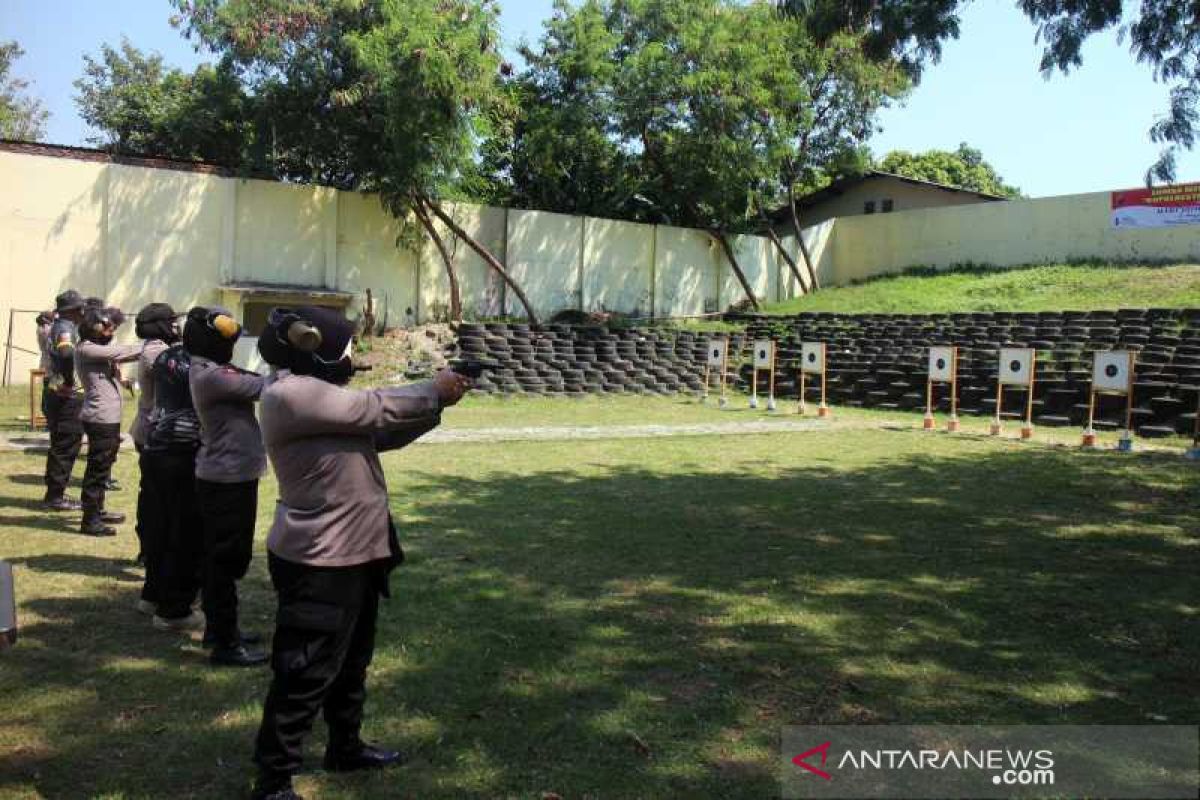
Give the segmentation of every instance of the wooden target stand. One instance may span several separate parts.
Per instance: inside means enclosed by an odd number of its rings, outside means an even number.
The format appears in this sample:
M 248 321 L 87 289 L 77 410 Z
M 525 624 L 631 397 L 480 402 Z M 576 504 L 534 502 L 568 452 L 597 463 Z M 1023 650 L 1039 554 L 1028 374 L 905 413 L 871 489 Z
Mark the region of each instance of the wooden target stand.
M 45 371 L 40 369 L 34 369 L 30 371 L 29 395 L 29 410 L 30 430 L 35 431 L 48 425 L 47 421 L 41 411 L 38 395 L 45 376 Z
M 1100 374 L 1102 369 L 1117 366 L 1112 358 L 1120 351 L 1098 351 L 1094 354 L 1093 377 L 1089 393 L 1087 423 L 1082 435 L 1081 446 L 1087 449 L 1096 448 L 1097 437 L 1094 425 L 1096 398 L 1098 394 L 1123 395 L 1126 399 L 1124 428 L 1118 441 L 1118 450 L 1122 452 L 1132 452 L 1132 430 L 1133 388 L 1135 373 L 1135 354 L 1131 351 L 1124 351 L 1125 381 L 1123 387 L 1105 381 L 1105 376 Z
M 749 403 L 751 409 L 758 409 L 758 396 L 757 392 L 760 372 L 768 372 L 768 396 L 767 409 L 770 413 L 776 410 L 776 404 L 774 392 L 775 384 L 775 343 L 771 340 L 761 340 L 754 343 L 752 374 L 752 391 Z
M 960 425 L 957 415 L 957 390 L 958 346 L 942 348 L 931 348 L 929 369 L 927 377 L 926 410 L 923 422 L 923 430 L 934 430 L 936 426 L 933 411 L 933 392 L 935 384 L 950 385 L 951 412 L 947 425 L 947 432 L 959 432 Z M 942 377 L 935 377 L 940 373 L 938 368 L 937 359 L 946 357 L 945 350 L 949 350 L 949 381 Z
M 1020 433 L 1022 439 L 1027 440 L 1033 437 L 1032 413 L 1036 375 L 1037 354 L 1034 348 L 1022 348 L 1008 349 L 1001 349 L 997 381 L 996 410 L 990 429 L 990 435 L 997 436 L 1002 432 L 1001 416 L 1003 396 L 1003 390 L 1006 385 L 1025 386 L 1027 390 L 1025 409 L 1025 415 Z M 1024 382 L 1004 379 L 1006 367 L 1011 369 L 1010 364 L 1017 353 L 1027 353 L 1029 362 L 1028 369 L 1028 381 Z
M 826 401 L 826 357 L 827 349 L 824 342 L 818 343 L 802 343 L 801 365 L 799 374 L 798 399 L 797 413 L 802 415 L 806 413 L 807 407 L 805 395 L 806 389 L 806 379 L 809 374 L 819 375 L 820 381 L 820 400 L 818 408 L 818 418 L 828 418 L 831 413 Z
M 728 359 L 729 339 L 715 339 L 710 341 L 706 356 L 704 378 L 704 389 L 701 399 L 701 403 L 706 403 L 710 395 L 712 369 L 716 367 L 719 373 L 719 407 L 724 408 L 729 403 L 726 394 L 726 378 Z M 716 343 L 720 342 L 719 353 Z

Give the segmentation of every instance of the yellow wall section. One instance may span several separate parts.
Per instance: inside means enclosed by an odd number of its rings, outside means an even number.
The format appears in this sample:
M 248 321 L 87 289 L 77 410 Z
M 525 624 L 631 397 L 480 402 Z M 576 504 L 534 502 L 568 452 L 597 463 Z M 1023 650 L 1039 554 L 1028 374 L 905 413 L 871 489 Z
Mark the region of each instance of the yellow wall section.
M 837 218 L 831 239 L 833 283 L 843 284 L 856 279 L 893 272 L 918 265 L 942 268 L 967 262 L 1000 266 L 1056 262 L 1079 258 L 1118 260 L 1159 260 L 1200 261 L 1200 226 L 1153 229 L 1113 229 L 1110 224 L 1110 194 L 1106 192 L 870 215 Z

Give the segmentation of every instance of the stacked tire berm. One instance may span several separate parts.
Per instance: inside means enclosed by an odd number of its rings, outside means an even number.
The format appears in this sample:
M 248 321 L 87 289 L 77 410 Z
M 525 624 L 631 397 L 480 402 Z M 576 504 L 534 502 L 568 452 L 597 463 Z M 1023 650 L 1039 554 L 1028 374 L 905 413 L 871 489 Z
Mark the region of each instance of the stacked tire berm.
M 962 414 L 995 415 L 998 350 L 1002 347 L 1031 347 L 1037 350 L 1034 409 L 1035 423 L 1049 426 L 1082 425 L 1085 419 L 1094 350 L 1127 349 L 1137 353 L 1133 420 L 1137 434 L 1149 437 L 1191 433 L 1200 383 L 1200 309 L 1123 309 L 1118 311 L 1000 312 L 912 315 L 808 313 L 787 317 L 737 316 L 747 327 L 747 338 L 777 338 L 782 368 L 776 391 L 795 394 L 794 376 L 801 341 L 827 342 L 827 392 L 831 403 L 852 406 L 923 410 L 928 346 L 955 345 L 959 346 L 959 401 Z M 1097 428 L 1123 427 L 1124 399 L 1117 396 L 1099 396 Z M 1001 417 L 1023 417 L 1024 388 L 1004 390 Z M 944 389 L 938 392 L 940 409 L 949 410 L 949 400 Z
M 614 330 L 553 324 L 536 331 L 523 324 L 497 323 L 463 323 L 458 326 L 458 356 L 494 361 L 499 365 L 476 382 L 476 390 L 486 393 L 576 394 L 607 393 L 671 394 L 702 391 L 707 337 L 691 333 L 636 329 Z M 732 345 L 739 349 L 745 337 L 735 334 Z M 737 381 L 736 371 L 731 370 L 729 380 Z

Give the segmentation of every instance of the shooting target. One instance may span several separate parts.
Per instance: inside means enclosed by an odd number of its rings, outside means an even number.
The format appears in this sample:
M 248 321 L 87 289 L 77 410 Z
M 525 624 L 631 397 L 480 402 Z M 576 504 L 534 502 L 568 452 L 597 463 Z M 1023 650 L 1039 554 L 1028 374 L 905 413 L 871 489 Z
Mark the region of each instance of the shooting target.
M 1030 348 L 1001 348 L 999 359 L 999 379 L 1002 384 L 1029 386 L 1032 380 L 1033 374 L 1034 350 Z
M 709 367 L 723 368 L 725 362 L 725 358 L 728 342 L 724 339 L 714 339 L 709 341 L 707 356 L 707 363 Z
M 1132 364 L 1133 360 L 1131 351 L 1097 351 L 1094 355 L 1094 361 L 1092 381 L 1092 390 L 1127 394 L 1132 375 Z
M 754 369 L 771 369 L 774 358 L 774 342 L 770 340 L 758 340 L 754 342 Z
M 826 359 L 825 344 L 821 342 L 804 342 L 801 347 L 801 368 L 803 372 L 813 374 L 822 374 L 825 370 L 825 363 Z
M 929 352 L 928 375 L 930 379 L 936 381 L 951 382 L 954 377 L 954 348 L 948 346 L 930 347 Z

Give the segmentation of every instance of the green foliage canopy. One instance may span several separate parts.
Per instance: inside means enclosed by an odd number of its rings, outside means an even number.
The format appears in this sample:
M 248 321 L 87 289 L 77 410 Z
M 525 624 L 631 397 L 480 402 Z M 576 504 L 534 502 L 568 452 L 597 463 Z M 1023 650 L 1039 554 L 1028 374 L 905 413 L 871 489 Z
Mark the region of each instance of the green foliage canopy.
M 45 134 L 45 124 L 50 115 L 42 106 L 39 99 L 27 95 L 29 82 L 15 77 L 11 73 L 14 63 L 25 54 L 16 41 L 0 42 L 0 138 L 28 141 L 40 140 Z
M 144 53 L 125 40 L 119 50 L 104 44 L 98 57 L 85 55 L 84 76 L 74 83 L 78 91 L 76 103 L 84 120 L 99 133 L 88 138 L 90 144 L 121 152 L 191 160 L 205 160 L 228 165 L 241 165 L 251 160 L 250 146 L 254 140 L 253 103 L 227 65 L 201 65 L 192 74 L 164 67 L 161 55 Z
M 878 164 L 878 169 L 899 175 L 1004 197 L 1015 198 L 1022 196 L 1019 188 L 1006 184 L 994 168 L 983 159 L 981 152 L 962 142 L 956 151 L 931 150 L 915 154 L 900 150 L 888 153 Z

